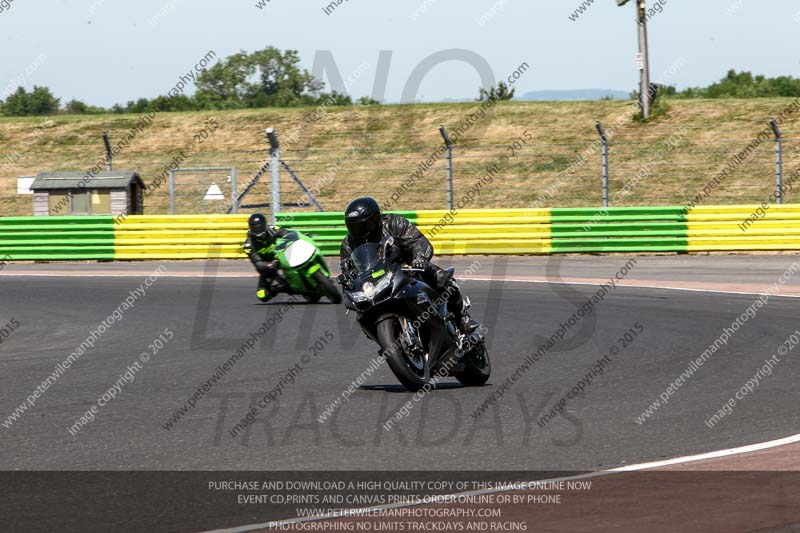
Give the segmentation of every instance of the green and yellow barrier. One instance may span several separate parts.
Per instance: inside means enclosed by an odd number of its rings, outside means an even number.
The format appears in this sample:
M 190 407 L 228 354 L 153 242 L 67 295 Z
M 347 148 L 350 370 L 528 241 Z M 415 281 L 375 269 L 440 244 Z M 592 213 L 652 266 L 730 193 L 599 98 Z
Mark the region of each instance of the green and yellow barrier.
M 751 205 L 729 206 L 708 206 L 696 207 L 687 215 L 687 233 L 688 237 L 687 250 L 691 252 L 704 251 L 743 251 L 800 250 L 800 205 L 791 204 L 787 205 L 772 205 L 767 209 Z
M 432 242 L 438 255 L 550 254 L 552 250 L 551 241 L 551 215 L 548 209 L 510 209 L 506 210 L 462 210 L 452 217 L 448 211 L 421 211 L 416 213 L 416 223 L 420 229 Z
M 115 260 L 222 258 L 243 258 L 242 246 L 247 228 L 248 215 L 244 215 L 152 215 L 130 216 L 116 224 L 115 233 Z
M 433 243 L 438 255 L 503 254 L 614 253 L 800 250 L 800 205 L 773 205 L 766 209 L 751 205 L 699 206 L 687 213 L 683 207 L 554 208 L 548 209 L 462 210 L 452 217 L 448 211 L 404 211 L 399 213 L 409 218 Z M 111 216 L 27 217 L 0 217 L 0 260 L 113 260 L 243 258 L 242 245 L 246 232 L 248 215 L 145 215 L 116 220 Z M 279 225 L 303 231 L 314 237 L 325 255 L 337 255 L 345 232 L 342 213 L 281 213 L 278 218 Z
M 679 207 L 622 207 L 618 208 L 558 208 L 550 209 L 552 253 L 590 253 L 635 252 L 649 253 L 662 252 L 684 252 L 687 248 L 687 226 L 683 208 Z
M 14 260 L 113 260 L 115 256 L 115 245 L 114 224 L 112 216 L 65 216 L 61 217 L 0 217 L 0 261 Z

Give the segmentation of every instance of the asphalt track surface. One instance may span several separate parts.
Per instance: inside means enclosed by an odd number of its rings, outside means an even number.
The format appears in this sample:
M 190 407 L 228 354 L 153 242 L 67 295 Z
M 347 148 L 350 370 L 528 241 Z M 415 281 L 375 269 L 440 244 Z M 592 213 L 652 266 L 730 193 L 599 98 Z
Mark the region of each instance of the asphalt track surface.
M 241 263 L 165 263 L 166 271 L 129 310 L 10 427 L 1 427 L 0 470 L 190 471 L 223 470 L 259 471 L 376 470 L 573 471 L 596 470 L 753 444 L 800 433 L 798 359 L 791 353 L 713 429 L 703 423 L 743 386 L 798 326 L 798 299 L 775 295 L 643 425 L 634 421 L 758 296 L 736 292 L 762 292 L 798 257 L 794 255 L 763 256 L 643 258 L 627 277 L 665 286 L 675 280 L 716 286 L 710 291 L 618 286 L 476 421 L 470 415 L 531 353 L 599 289 L 593 282 L 578 283 L 579 278 L 606 279 L 627 261 L 628 257 L 494 260 L 480 257 L 473 279 L 461 284 L 473 302 L 473 315 L 488 326 L 494 376 L 487 387 L 464 388 L 448 378 L 417 402 L 395 429 L 386 432 L 382 424 L 414 395 L 401 389 L 386 365 L 378 369 L 326 422 L 316 419 L 367 367 L 378 351 L 340 306 L 295 304 L 220 381 L 168 430 L 164 424 L 264 322 L 284 308 L 285 297 L 265 305 L 254 300 L 255 279 Z M 9 265 L 0 275 L 1 323 L 13 318 L 21 324 L 0 346 L 0 419 L 5 419 L 160 263 L 143 264 Z M 67 430 L 104 394 L 166 328 L 175 335 L 75 437 Z M 229 432 L 288 369 L 313 353 L 312 343 L 324 337 L 332 338 L 252 424 L 234 438 Z M 565 412 L 541 428 L 535 422 L 616 345 L 620 350 L 580 397 L 569 400 Z M 623 349 L 618 339 L 638 323 L 645 330 Z M 785 294 L 797 290 L 800 272 L 785 286 Z M 473 262 L 471 258 L 454 261 L 458 271 Z

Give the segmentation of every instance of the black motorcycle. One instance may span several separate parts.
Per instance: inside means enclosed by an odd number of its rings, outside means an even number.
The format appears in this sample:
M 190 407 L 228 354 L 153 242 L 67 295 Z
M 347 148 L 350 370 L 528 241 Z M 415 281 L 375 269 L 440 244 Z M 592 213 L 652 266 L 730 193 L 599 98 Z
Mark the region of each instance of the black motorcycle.
M 356 248 L 351 255 L 351 267 L 338 277 L 343 287 L 346 308 L 357 312 L 358 322 L 368 338 L 378 343 L 394 375 L 408 390 L 417 391 L 429 384 L 433 378 L 452 376 L 466 386 L 480 386 L 488 381 L 491 371 L 489 355 L 482 335 L 465 336 L 458 331 L 454 316 L 447 308 L 448 293 L 441 294 L 420 279 L 421 270 L 401 265 L 393 239 L 389 237 L 380 243 L 367 243 Z M 446 275 L 453 276 L 453 269 L 446 269 Z

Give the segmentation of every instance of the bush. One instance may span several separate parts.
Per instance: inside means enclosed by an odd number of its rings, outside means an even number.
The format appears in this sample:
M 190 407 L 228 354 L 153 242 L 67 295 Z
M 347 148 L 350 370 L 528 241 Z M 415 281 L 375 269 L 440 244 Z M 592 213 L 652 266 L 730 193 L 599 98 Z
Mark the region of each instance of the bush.
M 33 91 L 29 93 L 22 87 L 18 87 L 17 91 L 8 96 L 2 108 L 3 114 L 7 116 L 26 116 L 47 115 L 56 114 L 59 109 L 59 99 L 55 98 L 49 89 L 45 87 L 34 86 Z

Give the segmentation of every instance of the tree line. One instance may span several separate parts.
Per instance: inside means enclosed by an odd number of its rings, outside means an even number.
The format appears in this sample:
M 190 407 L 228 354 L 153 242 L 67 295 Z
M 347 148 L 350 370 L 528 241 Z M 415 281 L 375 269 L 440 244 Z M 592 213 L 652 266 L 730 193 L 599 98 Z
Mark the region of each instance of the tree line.
M 713 83 L 707 87 L 690 87 L 679 91 L 675 86 L 663 85 L 658 87 L 658 97 L 689 99 L 709 99 L 732 98 L 741 99 L 783 97 L 800 97 L 800 79 L 789 76 L 781 76 L 772 78 L 761 75 L 754 75 L 747 71 L 738 72 L 732 68 L 720 81 Z M 638 98 L 638 91 L 631 94 L 634 99 Z
M 139 114 L 150 110 L 167 111 L 191 111 L 233 109 L 278 108 L 321 105 L 330 106 L 376 105 L 381 103 L 365 96 L 354 101 L 351 96 L 334 91 L 330 93 L 323 92 L 324 83 L 300 67 L 300 58 L 296 50 L 281 51 L 273 46 L 250 53 L 242 51 L 221 60 L 197 75 L 195 94 L 170 97 L 164 95 L 116 104 L 109 109 L 73 99 L 63 104 L 48 87 L 35 86 L 29 91 L 21 87 L 0 101 L 0 115 L 15 116 L 70 114 L 130 113 Z M 745 71 L 739 72 L 732 69 L 721 80 L 706 87 L 691 87 L 680 91 L 674 86 L 659 86 L 657 96 L 669 98 L 737 98 L 800 97 L 800 79 L 789 76 L 782 76 L 771 78 Z M 478 99 L 510 100 L 514 95 L 514 90 L 501 83 L 487 91 L 482 88 Z M 632 92 L 631 98 L 638 98 L 638 93 Z
M 187 111 L 311 106 L 323 104 L 327 106 L 376 105 L 381 102 L 367 97 L 361 97 L 354 101 L 349 95 L 333 92 L 323 92 L 324 83 L 299 66 L 300 59 L 296 50 L 281 51 L 273 46 L 250 53 L 242 51 L 219 61 L 211 67 L 197 74 L 195 94 L 172 96 L 160 95 L 153 98 L 142 98 L 122 104 L 116 104 L 108 109 L 73 99 L 63 104 L 48 87 L 34 86 L 30 92 L 21 86 L 0 103 L 0 114 L 7 116 L 51 115 L 60 114 L 142 113 L 150 110 L 167 111 Z

